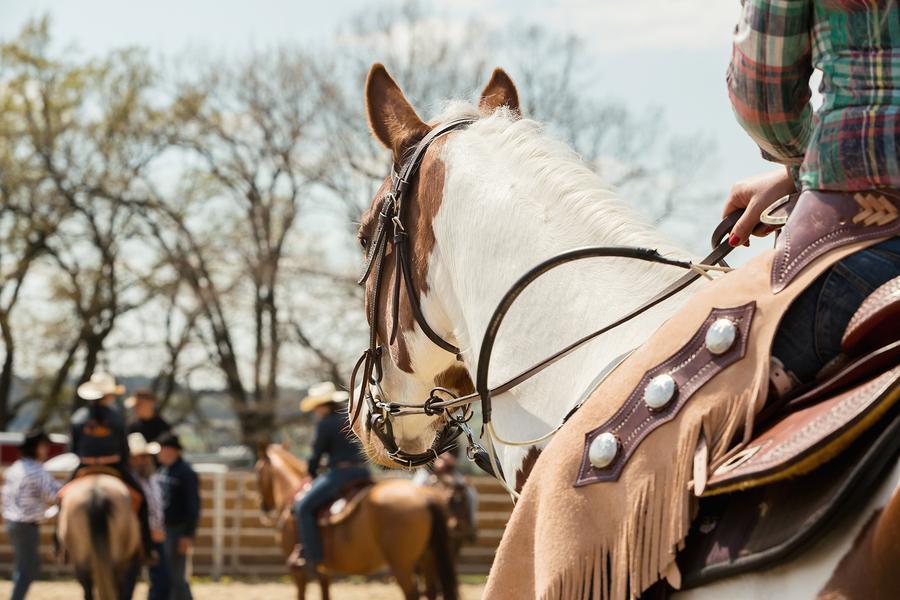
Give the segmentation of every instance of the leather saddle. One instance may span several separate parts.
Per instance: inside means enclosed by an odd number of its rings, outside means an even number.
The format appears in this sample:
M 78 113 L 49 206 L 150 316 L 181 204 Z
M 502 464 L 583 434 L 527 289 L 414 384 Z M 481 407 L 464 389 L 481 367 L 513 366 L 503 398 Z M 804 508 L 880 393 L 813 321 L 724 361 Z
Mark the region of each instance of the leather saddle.
M 758 434 L 745 447 L 710 475 L 699 503 L 699 511 L 677 561 L 682 574 L 682 590 L 707 584 L 714 580 L 776 565 L 797 555 L 853 507 L 865 501 L 900 455 L 900 276 L 871 293 L 848 325 L 843 341 L 843 359 L 840 365 L 828 369 L 814 386 L 761 411 L 758 421 Z
M 368 493 L 374 482 L 368 478 L 353 481 L 342 487 L 337 497 L 317 512 L 317 522 L 320 527 L 334 526 L 348 518 L 355 510 Z
M 88 476 L 103 475 L 108 475 L 124 482 L 130 494 L 133 509 L 135 513 L 139 512 L 143 499 L 142 493 L 130 486 L 122 480 L 121 475 L 117 469 L 108 466 L 100 465 L 85 465 L 77 470 L 70 481 L 63 485 L 58 494 L 58 499 L 60 503 L 71 490 L 74 483 L 79 480 Z

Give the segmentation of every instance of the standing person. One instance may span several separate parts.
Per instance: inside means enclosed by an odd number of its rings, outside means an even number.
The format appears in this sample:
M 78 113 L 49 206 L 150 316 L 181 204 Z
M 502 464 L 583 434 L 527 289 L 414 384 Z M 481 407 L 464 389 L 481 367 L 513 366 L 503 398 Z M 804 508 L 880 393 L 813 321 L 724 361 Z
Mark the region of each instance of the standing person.
M 158 461 L 162 466 L 158 475 L 162 489 L 166 533 L 165 550 L 171 576 L 171 599 L 176 600 L 190 600 L 192 596 L 187 577 L 188 556 L 192 547 L 199 518 L 200 508 L 199 481 L 196 472 L 182 457 L 182 447 L 178 438 L 170 432 L 162 435 L 157 441 L 160 446 Z
M 831 267 L 797 298 L 784 317 L 772 349 L 774 367 L 785 370 L 789 383 L 781 385 L 780 395 L 815 379 L 817 373 L 840 353 L 842 335 L 852 315 L 872 291 L 900 274 L 900 221 L 895 217 L 900 201 L 900 5 L 897 0 L 871 0 L 864 2 L 841 2 L 822 0 L 744 0 L 741 19 L 735 31 L 733 56 L 728 77 L 729 94 L 738 121 L 759 146 L 765 158 L 784 165 L 778 170 L 735 183 L 722 213 L 747 209 L 732 231 L 729 242 L 733 247 L 746 242 L 751 233 L 769 233 L 765 228 L 753 231 L 763 210 L 788 193 L 802 191 L 787 227 L 814 227 L 816 223 L 794 222 L 800 206 L 825 206 L 832 210 L 859 210 L 867 197 L 879 202 L 891 238 L 850 255 Z M 821 69 L 823 104 L 813 116 L 809 79 L 815 67 Z M 840 229 L 829 234 L 834 239 L 850 236 Z
M 2 515 L 6 525 L 7 533 L 15 555 L 11 600 L 23 600 L 30 585 L 40 575 L 39 524 L 48 505 L 55 501 L 60 485 L 43 467 L 42 462 L 47 459 L 49 451 L 49 437 L 40 429 L 27 433 L 20 447 L 21 457 L 5 472 L 2 493 Z
M 468 483 L 463 475 L 458 469 L 457 449 L 442 453 L 430 467 L 421 467 L 417 469 L 413 477 L 413 482 L 421 486 L 434 486 L 446 489 L 450 492 L 448 507 L 450 516 L 454 518 L 454 523 L 451 527 L 453 534 L 463 541 L 471 543 L 475 541 L 477 537 L 476 525 L 477 521 L 478 496 L 474 487 Z
M 164 433 L 171 431 L 171 427 L 167 421 L 157 413 L 157 407 L 158 401 L 153 391 L 143 389 L 135 391 L 133 395 L 125 400 L 125 407 L 133 411 L 134 419 L 129 425 L 128 433 L 140 433 L 147 442 L 154 442 Z
M 89 406 L 78 409 L 73 415 L 71 421 L 71 449 L 80 458 L 80 463 L 73 474 L 72 479 L 76 478 L 81 470 L 87 467 L 101 466 L 115 470 L 124 483 L 142 497 L 138 512 L 144 557 L 149 560 L 153 557 L 147 503 L 140 484 L 135 478 L 128 467 L 129 450 L 127 440 L 124 420 L 114 405 L 117 397 L 124 393 L 124 386 L 118 385 L 112 375 L 104 372 L 95 372 L 88 381 L 80 385 L 77 389 L 78 396 L 89 402 Z
M 155 472 L 157 466 L 153 458 L 160 452 L 160 445 L 155 442 L 148 443 L 141 433 L 135 432 L 128 435 L 128 442 L 130 453 L 129 465 L 135 477 L 141 485 L 148 504 L 148 513 L 154 550 L 158 558 L 156 562 L 149 567 L 149 587 L 148 600 L 168 600 L 170 593 L 170 580 L 169 567 L 165 551 L 165 527 L 162 491 L 158 477 Z M 130 575 L 125 596 L 130 598 L 140 572 L 139 566 Z
M 323 559 L 323 553 L 316 515 L 318 510 L 336 497 L 343 486 L 353 481 L 369 479 L 370 475 L 365 457 L 348 425 L 346 406 L 349 394 L 335 389 L 334 383 L 326 382 L 312 387 L 308 396 L 301 401 L 300 407 L 302 412 L 314 412 L 318 419 L 312 453 L 308 462 L 308 471 L 314 481 L 308 490 L 295 502 L 293 509 L 299 542 L 287 560 L 289 566 L 303 568 L 313 574 Z M 320 462 L 327 456 L 328 471 L 318 476 Z

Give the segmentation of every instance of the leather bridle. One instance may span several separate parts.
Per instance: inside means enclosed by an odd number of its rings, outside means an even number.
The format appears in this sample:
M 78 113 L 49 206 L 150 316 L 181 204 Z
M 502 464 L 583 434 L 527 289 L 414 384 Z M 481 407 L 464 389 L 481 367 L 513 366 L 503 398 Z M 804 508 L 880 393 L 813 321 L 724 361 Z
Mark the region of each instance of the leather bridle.
M 462 360 L 459 349 L 435 332 L 423 315 L 413 284 L 407 229 L 404 223 L 404 200 L 429 147 L 437 138 L 471 124 L 474 119 L 459 119 L 437 126 L 418 143 L 399 173 L 392 169 L 392 187 L 383 197 L 375 232 L 368 246 L 364 271 L 358 282 L 361 286 L 374 274 L 374 290 L 368 311 L 369 345 L 355 365 L 350 381 L 353 409 L 351 424 L 359 417 L 363 402 L 369 406 L 369 417 L 364 426 L 383 443 L 391 460 L 404 467 L 413 467 L 428 464 L 444 452 L 455 448 L 455 440 L 461 433 L 467 437 L 467 455 L 483 469 L 496 476 L 495 462 L 477 442 L 467 424 L 472 415 L 471 403 L 481 402 L 483 430 L 491 424 L 491 397 L 509 391 L 592 340 L 643 313 L 683 290 L 705 273 L 701 268 L 716 264 L 727 266 L 724 259 L 733 248 L 727 243 L 727 236 L 743 211 L 732 213 L 719 224 L 712 236 L 713 251 L 699 263 L 664 257 L 655 250 L 643 248 L 598 246 L 570 250 L 546 260 L 526 272 L 507 292 L 493 313 L 482 342 L 477 367 L 474 393 L 458 396 L 446 388 L 434 387 L 425 402 L 415 403 L 389 401 L 381 388 L 383 347 L 378 342 L 379 319 L 388 244 L 393 244 L 395 265 L 392 287 L 392 325 L 389 337 L 392 344 L 398 334 L 400 288 L 404 287 L 416 323 L 434 344 Z M 651 298 L 619 319 L 579 339 L 492 389 L 488 385 L 490 358 L 501 325 L 509 309 L 522 292 L 545 273 L 570 262 L 599 257 L 625 258 L 674 266 L 689 270 L 684 275 Z M 444 416 L 444 423 L 428 451 L 409 454 L 400 448 L 394 436 L 391 418 L 408 415 Z M 362 373 L 358 395 L 355 384 L 361 368 Z M 577 405 L 566 418 L 577 410 Z M 378 399 L 372 392 L 374 386 Z
M 392 323 L 388 342 L 393 344 L 398 333 L 400 293 L 403 286 L 415 321 L 432 343 L 461 360 L 459 348 L 436 333 L 424 317 L 413 284 L 408 231 L 403 221 L 405 201 L 412 182 L 430 145 L 441 136 L 471 124 L 474 119 L 458 119 L 435 127 L 418 143 L 399 173 L 392 169 L 392 187 L 382 198 L 375 232 L 370 241 L 364 271 L 357 284 L 363 285 L 374 274 L 373 293 L 368 312 L 369 330 L 369 345 L 355 365 L 351 379 L 351 394 L 356 394 L 356 380 L 360 367 L 362 371 L 361 385 L 350 424 L 358 418 L 364 400 L 369 407 L 369 417 L 365 424 L 367 430 L 376 435 L 383 444 L 391 460 L 404 467 L 414 467 L 430 463 L 440 454 L 455 447 L 455 440 L 461 432 L 461 422 L 471 417 L 464 408 L 458 417 L 443 409 L 432 412 L 424 405 L 421 414 L 434 415 L 445 413 L 447 421 L 428 450 L 420 453 L 409 453 L 401 449 L 395 439 L 391 417 L 396 415 L 380 386 L 383 375 L 381 361 L 385 350 L 378 342 L 379 319 L 388 244 L 392 244 L 395 266 L 392 287 Z M 371 386 L 376 389 L 378 398 L 372 393 Z

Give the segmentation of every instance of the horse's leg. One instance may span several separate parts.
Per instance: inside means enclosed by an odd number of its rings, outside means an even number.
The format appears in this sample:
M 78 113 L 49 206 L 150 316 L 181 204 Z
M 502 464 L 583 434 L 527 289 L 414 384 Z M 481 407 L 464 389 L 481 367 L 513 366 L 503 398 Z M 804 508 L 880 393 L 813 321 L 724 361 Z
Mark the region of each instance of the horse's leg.
M 306 584 L 306 578 L 303 572 L 299 569 L 291 569 L 291 574 L 297 589 L 297 596 L 298 600 L 305 600 Z
M 428 600 L 437 600 L 438 596 L 438 577 L 434 557 L 432 552 L 428 551 L 423 555 L 419 565 L 418 571 L 424 582 L 425 596 Z
M 412 567 L 390 564 L 390 570 L 396 581 L 403 591 L 405 600 L 419 600 L 419 593 L 416 578 Z
M 317 574 L 318 580 L 320 587 L 322 600 L 330 600 L 330 580 L 329 576 L 321 572 Z
M 76 578 L 83 590 L 85 600 L 93 600 L 93 584 L 90 572 L 90 567 L 85 568 L 76 568 Z

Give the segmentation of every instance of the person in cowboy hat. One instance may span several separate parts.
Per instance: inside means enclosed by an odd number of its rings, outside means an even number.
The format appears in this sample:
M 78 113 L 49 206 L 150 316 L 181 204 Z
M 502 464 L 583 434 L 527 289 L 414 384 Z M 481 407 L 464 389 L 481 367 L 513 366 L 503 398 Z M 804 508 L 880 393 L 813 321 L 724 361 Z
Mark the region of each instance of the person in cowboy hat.
M 301 412 L 313 412 L 318 419 L 311 454 L 308 461 L 308 470 L 313 482 L 307 491 L 295 501 L 292 511 L 295 518 L 298 543 L 288 559 L 289 566 L 304 568 L 314 573 L 324 557 L 316 517 L 318 510 L 333 500 L 344 486 L 353 481 L 370 478 L 366 460 L 358 443 L 349 429 L 346 408 L 349 393 L 336 389 L 332 382 L 324 382 L 310 388 L 308 395 L 300 402 Z M 327 455 L 327 472 L 318 476 L 320 464 Z
M 39 523 L 43 518 L 47 506 L 56 500 L 60 485 L 44 468 L 41 463 L 47 458 L 49 447 L 49 438 L 42 430 L 36 429 L 27 433 L 20 447 L 21 457 L 5 471 L 2 493 L 2 514 L 15 557 L 12 577 L 13 585 L 11 600 L 20 600 L 24 598 L 31 583 L 40 575 L 40 544 Z
M 142 499 L 138 513 L 145 555 L 149 560 L 153 557 L 147 504 L 141 485 L 132 474 L 128 466 L 129 451 L 124 420 L 114 406 L 115 401 L 125 390 L 124 386 L 117 384 L 113 375 L 103 372 L 94 372 L 88 381 L 78 386 L 77 393 L 80 398 L 88 401 L 89 405 L 78 409 L 73 415 L 71 421 L 71 450 L 80 458 L 80 464 L 73 473 L 72 479 L 76 478 L 83 469 L 91 467 L 103 467 L 115 471 L 124 483 L 140 495 Z
M 172 431 L 164 434 L 157 440 L 160 447 L 158 460 L 161 465 L 159 477 L 163 495 L 164 515 L 166 530 L 166 544 L 165 553 L 169 563 L 169 571 L 171 575 L 171 600 L 190 600 L 192 595 L 187 577 L 188 560 L 199 521 L 201 502 L 198 476 L 191 465 L 182 458 L 182 446 L 177 436 Z
M 147 442 L 154 442 L 164 433 L 171 431 L 171 425 L 157 413 L 157 397 L 151 390 L 139 389 L 126 399 L 124 403 L 125 407 L 133 411 L 134 419 L 128 427 L 129 434 L 139 432 Z
M 149 583 L 148 600 L 168 600 L 170 593 L 170 579 L 169 566 L 165 557 L 165 539 L 166 539 L 161 485 L 155 471 L 157 466 L 153 458 L 160 452 L 161 446 L 156 442 L 148 442 L 142 433 L 137 432 L 128 434 L 127 439 L 130 453 L 129 464 L 132 473 L 141 485 L 148 505 L 148 513 L 154 550 L 159 560 L 149 568 Z M 140 565 L 135 565 L 128 577 L 127 590 L 133 591 L 140 573 Z

